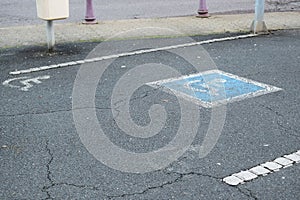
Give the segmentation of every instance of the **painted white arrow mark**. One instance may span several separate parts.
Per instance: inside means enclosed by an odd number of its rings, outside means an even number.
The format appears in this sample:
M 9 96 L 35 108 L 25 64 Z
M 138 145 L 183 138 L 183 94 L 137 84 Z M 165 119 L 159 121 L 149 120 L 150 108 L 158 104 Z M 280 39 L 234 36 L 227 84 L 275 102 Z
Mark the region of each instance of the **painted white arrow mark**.
M 9 79 L 3 82 L 3 85 L 9 87 L 13 88 L 17 88 L 22 91 L 27 91 L 34 86 L 30 83 L 33 83 L 38 84 L 43 83 L 39 80 L 45 80 L 50 78 L 50 76 L 46 75 L 45 76 L 41 76 L 33 78 L 27 77 L 21 77 Z M 17 80 L 21 80 L 19 82 L 23 85 L 25 85 L 22 87 L 18 85 L 14 85 L 10 83 L 15 81 Z

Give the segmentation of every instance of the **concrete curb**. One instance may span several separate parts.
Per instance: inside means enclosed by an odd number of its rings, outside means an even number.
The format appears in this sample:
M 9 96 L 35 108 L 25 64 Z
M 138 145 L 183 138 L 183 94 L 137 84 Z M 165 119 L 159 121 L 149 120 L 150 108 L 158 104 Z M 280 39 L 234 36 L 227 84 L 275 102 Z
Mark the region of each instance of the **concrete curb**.
M 233 32 L 249 32 L 251 23 L 254 17 L 254 14 L 235 14 L 233 15 L 215 15 L 207 19 L 197 18 L 195 16 L 166 18 L 142 19 L 110 21 L 104 21 L 96 25 L 68 24 L 55 24 L 56 43 L 82 41 L 106 40 L 114 36 L 114 39 L 144 38 L 149 37 L 169 37 L 213 34 Z M 0 28 L 0 32 L 1 36 L 0 41 L 0 48 L 4 48 L 16 46 L 31 45 L 46 45 L 46 38 L 45 27 L 41 25 L 35 25 L 37 26 L 14 27 Z M 300 12 L 274 12 L 270 13 L 266 13 L 265 18 L 266 23 L 269 30 L 294 29 L 300 28 Z M 123 33 L 119 36 L 116 36 L 121 33 Z

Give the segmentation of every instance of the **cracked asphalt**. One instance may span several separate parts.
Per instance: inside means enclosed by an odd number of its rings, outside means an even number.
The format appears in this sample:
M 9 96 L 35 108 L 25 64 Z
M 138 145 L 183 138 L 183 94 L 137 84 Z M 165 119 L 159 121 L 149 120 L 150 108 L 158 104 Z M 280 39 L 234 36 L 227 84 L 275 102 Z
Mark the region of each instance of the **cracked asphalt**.
M 201 124 L 193 143 L 185 154 L 164 169 L 144 174 L 125 173 L 109 168 L 93 157 L 82 143 L 75 127 L 72 112 L 72 94 L 74 81 L 80 66 L 75 66 L 15 76 L 8 74 L 11 71 L 84 59 L 99 44 L 95 42 L 58 44 L 54 53 L 47 53 L 44 47 L 35 46 L 4 49 L 0 49 L 0 77 L 1 83 L 8 79 L 25 76 L 32 77 L 49 75 L 50 79 L 44 80 L 39 84 L 35 84 L 26 92 L 0 84 L 0 148 L 0 179 L 0 199 L 296 199 L 300 199 L 300 164 L 295 165 L 236 187 L 226 185 L 221 179 L 227 176 L 300 149 L 299 104 L 300 70 L 299 66 L 300 54 L 300 30 L 287 30 L 274 32 L 253 38 L 208 44 L 201 46 L 207 51 L 219 70 L 284 89 L 284 90 L 228 104 L 226 120 L 220 137 L 215 147 L 205 158 L 199 158 L 198 152 L 209 124 L 211 109 L 199 107 Z M 151 151 L 162 147 L 171 140 L 176 132 L 180 118 L 180 108 L 175 95 L 168 94 L 159 88 L 143 87 L 133 95 L 130 102 L 132 119 L 138 124 L 146 126 L 149 122 L 149 117 L 146 112 L 154 102 L 164 106 L 169 114 L 164 129 L 157 136 L 144 140 L 122 135 L 110 113 L 118 107 L 111 107 L 110 103 L 114 80 L 122 73 L 121 65 L 127 66 L 128 70 L 137 63 L 150 63 L 157 60 L 176 67 L 185 75 L 193 72 L 183 60 L 175 58 L 165 51 L 119 58 L 112 63 L 106 79 L 99 82 L 106 87 L 97 87 L 95 104 L 98 120 L 105 128 L 107 136 L 116 144 L 125 149 L 136 152 Z M 155 45 L 164 40 L 177 41 L 181 38 L 169 39 L 142 39 L 133 42 L 149 41 Z M 226 35 L 193 36 L 195 41 L 228 36 Z M 193 47 L 185 47 L 185 53 L 191 53 Z M 113 41 L 121 46 L 127 41 Z

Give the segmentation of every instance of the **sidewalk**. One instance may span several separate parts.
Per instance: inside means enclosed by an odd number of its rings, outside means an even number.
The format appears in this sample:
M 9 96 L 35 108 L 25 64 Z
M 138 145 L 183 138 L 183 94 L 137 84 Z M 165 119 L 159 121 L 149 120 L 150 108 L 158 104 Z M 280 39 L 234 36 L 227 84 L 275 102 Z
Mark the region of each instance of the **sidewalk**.
M 102 21 L 97 25 L 85 25 L 73 23 L 71 24 L 55 24 L 56 43 L 80 41 L 97 41 L 109 39 L 115 35 L 128 31 L 128 34 L 114 37 L 116 39 L 120 39 L 152 37 L 162 37 L 166 36 L 170 37 L 188 35 L 203 35 L 230 32 L 249 32 L 251 23 L 254 17 L 253 13 L 248 14 L 220 15 L 214 15 L 207 19 L 196 18 L 195 16 L 167 18 L 139 19 L 108 21 Z M 45 27 L 42 25 L 35 25 L 37 26 L 14 27 L 0 28 L 0 32 L 1 36 L 0 41 L 0 48 L 4 48 L 16 46 L 31 45 L 44 45 L 46 42 L 46 38 Z M 300 12 L 274 12 L 265 14 L 265 20 L 269 31 L 270 30 L 293 29 L 300 28 Z M 130 31 L 135 29 L 143 29 L 138 31 Z

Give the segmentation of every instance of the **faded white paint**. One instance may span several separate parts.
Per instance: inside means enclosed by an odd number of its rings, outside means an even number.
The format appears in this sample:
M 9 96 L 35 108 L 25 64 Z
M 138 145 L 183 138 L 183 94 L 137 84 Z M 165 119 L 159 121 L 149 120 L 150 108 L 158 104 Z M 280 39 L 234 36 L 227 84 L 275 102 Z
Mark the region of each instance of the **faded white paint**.
M 202 41 L 169 46 L 163 47 L 144 50 L 140 50 L 136 51 L 123 53 L 112 55 L 104 56 L 91 59 L 80 60 L 72 62 L 63 63 L 55 65 L 45 66 L 33 68 L 22 70 L 16 70 L 9 73 L 9 74 L 13 75 L 17 75 L 30 73 L 34 72 L 47 70 L 77 65 L 85 63 L 102 61 L 105 60 L 113 59 L 121 57 L 125 57 L 134 55 L 138 55 L 148 53 L 160 51 L 165 51 L 180 48 L 189 47 L 199 45 L 208 44 L 212 43 L 219 42 L 234 40 L 248 38 L 257 36 L 257 34 L 248 34 L 246 35 L 242 35 L 230 37 L 221 38 Z
M 38 84 L 43 83 L 39 80 L 45 80 L 50 78 L 50 76 L 46 75 L 45 76 L 41 76 L 33 78 L 27 77 L 21 77 L 9 79 L 5 81 L 2 83 L 3 85 L 4 86 L 12 88 L 17 88 L 22 91 L 27 91 L 34 86 L 30 83 L 33 83 Z M 20 81 L 18 82 L 22 85 L 15 85 L 11 83 L 13 82 L 17 82 L 15 81 Z

